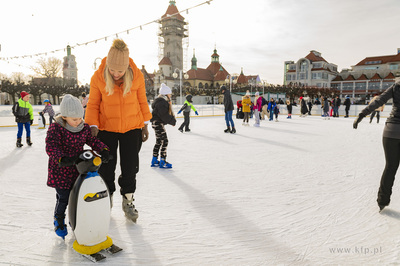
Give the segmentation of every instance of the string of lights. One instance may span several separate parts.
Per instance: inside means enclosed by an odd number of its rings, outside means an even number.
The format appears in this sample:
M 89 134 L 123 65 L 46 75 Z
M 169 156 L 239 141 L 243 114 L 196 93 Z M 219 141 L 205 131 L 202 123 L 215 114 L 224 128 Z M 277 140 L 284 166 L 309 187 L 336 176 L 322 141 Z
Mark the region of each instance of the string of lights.
M 116 37 L 117 38 L 122 34 L 129 34 L 130 32 L 131 31 L 139 29 L 139 30 L 143 30 L 143 27 L 147 26 L 153 23 L 159 23 L 161 19 L 156 19 L 137 26 L 106 36 L 89 41 L 80 43 L 76 43 L 75 45 L 68 45 L 73 49 L 77 47 L 90 44 L 95 43 L 102 40 L 107 41 L 108 38 Z M 61 48 L 63 49 L 58 49 L 50 51 L 32 54 L 19 56 L 4 57 L 0 57 L 0 60 L 7 61 L 13 60 L 14 59 L 18 59 L 31 58 L 39 56 L 46 56 L 49 54 L 51 54 L 62 51 L 66 52 L 65 51 L 66 48 Z M 215 0 L 208 0 L 206 1 L 196 5 L 177 12 L 173 14 L 169 14 L 166 16 L 171 17 L 172 17 L 185 12 L 188 14 L 190 10 L 201 6 L 205 4 L 210 4 L 210 3 Z

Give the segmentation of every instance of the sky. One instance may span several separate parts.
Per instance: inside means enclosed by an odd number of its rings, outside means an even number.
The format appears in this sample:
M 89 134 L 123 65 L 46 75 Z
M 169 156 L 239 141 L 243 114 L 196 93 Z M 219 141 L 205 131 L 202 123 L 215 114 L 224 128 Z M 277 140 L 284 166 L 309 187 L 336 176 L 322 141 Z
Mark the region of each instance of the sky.
M 296 61 L 305 56 L 312 50 L 318 50 L 328 62 L 338 65 L 338 69 L 349 68 L 366 57 L 396 54 L 400 44 L 399 25 L 397 19 L 400 12 L 400 2 L 396 0 L 385 0 L 381 1 L 367 0 L 259 0 L 242 1 L 235 0 L 213 0 L 210 5 L 206 4 L 182 13 L 189 25 L 189 35 L 184 70 L 190 69 L 192 56 L 195 49 L 198 67 L 205 68 L 210 64 L 214 47 L 216 47 L 222 64 L 230 74 L 240 73 L 242 68 L 245 75 L 259 75 L 264 82 L 275 84 L 283 84 L 283 61 Z M 128 35 L 125 31 L 160 18 L 165 12 L 169 4 L 169 0 L 148 0 L 144 1 L 122 0 L 116 2 L 87 0 L 83 1 L 18 0 L 2 3 L 2 14 L 0 18 L 0 58 L 37 54 L 46 52 L 50 55 L 61 59 L 66 55 L 66 51 L 51 53 L 53 51 L 99 39 L 96 43 L 92 43 L 75 47 L 72 52 L 76 57 L 78 69 L 78 78 L 81 84 L 89 83 L 94 71 L 93 65 L 97 58 L 102 58 L 106 56 L 116 33 L 123 32 L 117 36 L 127 42 L 131 56 L 140 69 L 143 64 L 149 73 L 158 69 L 158 24 L 154 23 L 129 31 Z M 0 73 L 10 75 L 14 72 L 22 72 L 27 75 L 32 73 L 29 67 L 36 64 L 38 57 L 15 59 L 8 61 L 0 60 Z M 184 10 L 205 2 L 204 0 L 176 0 L 177 10 Z M 106 40 L 103 37 L 113 35 Z
M 102 265 L 299 265 L 398 265 L 400 258 L 400 184 L 395 180 L 391 204 L 380 214 L 376 201 L 379 182 L 385 163 L 381 134 L 389 111 L 384 113 L 379 124 L 365 117 L 356 131 L 351 127 L 354 119 L 341 117 L 324 120 L 318 114 L 321 108 L 314 106 L 312 117 L 299 118 L 299 107 L 294 107 L 292 119 L 286 119 L 286 108 L 282 105 L 278 123 L 262 120 L 259 128 L 253 127 L 254 119 L 250 119 L 250 126 L 241 126 L 241 120 L 235 119 L 237 134 L 224 134 L 225 124 L 223 116 L 204 117 L 205 109 L 216 108 L 223 113 L 221 105 L 196 105 L 200 115 L 191 117 L 189 133 L 180 133 L 177 128 L 183 121 L 182 115 L 177 118 L 177 126 L 165 126 L 169 139 L 167 159 L 173 165 L 172 169 L 150 168 L 155 137 L 153 129 L 149 128 L 149 140 L 142 144 L 134 203 L 140 214 L 136 225 L 125 218 L 121 209 L 121 196 L 114 194 L 109 233 L 114 243 L 124 249 L 120 253 L 108 256 Z M 75 239 L 70 226 L 65 242 L 55 235 L 53 228 L 53 213 L 55 205 L 55 189 L 46 186 L 48 157 L 45 152 L 46 129 L 38 129 L 35 122 L 31 129 L 33 145 L 27 148 L 23 134 L 23 148 L 15 148 L 17 127 L 0 127 L 0 240 L 0 265 L 88 265 L 95 265 L 74 251 L 72 246 Z M 10 106 L 0 106 L 0 125 L 9 125 L 3 119 L 3 109 L 11 119 Z M 35 111 L 44 107 L 34 106 Z M 121 173 L 117 167 L 116 177 Z

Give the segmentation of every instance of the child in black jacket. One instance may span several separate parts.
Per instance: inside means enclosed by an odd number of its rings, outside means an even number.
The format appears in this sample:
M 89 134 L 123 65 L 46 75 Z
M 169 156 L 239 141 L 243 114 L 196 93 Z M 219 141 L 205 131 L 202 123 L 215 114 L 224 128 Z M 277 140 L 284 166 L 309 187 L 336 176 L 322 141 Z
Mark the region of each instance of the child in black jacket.
M 152 104 L 152 127 L 155 131 L 156 141 L 155 145 L 153 149 L 153 156 L 151 164 L 151 167 L 172 168 L 172 164 L 168 163 L 166 159 L 167 154 L 166 154 L 168 143 L 168 139 L 165 128 L 165 124 L 170 124 L 175 127 L 176 121 L 172 109 L 171 102 L 171 98 L 172 92 L 170 88 L 163 83 L 162 83 L 159 91 L 159 95 Z M 158 161 L 158 155 L 160 152 L 160 161 Z

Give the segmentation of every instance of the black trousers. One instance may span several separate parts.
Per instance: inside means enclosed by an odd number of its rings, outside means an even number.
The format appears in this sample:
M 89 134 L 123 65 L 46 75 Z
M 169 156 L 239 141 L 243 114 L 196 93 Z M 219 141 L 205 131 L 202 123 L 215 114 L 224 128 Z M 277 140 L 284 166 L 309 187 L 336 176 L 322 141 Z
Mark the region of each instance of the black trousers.
M 399 166 L 400 158 L 400 139 L 396 139 L 383 137 L 383 146 L 385 155 L 386 163 L 385 168 L 382 175 L 380 183 L 380 188 L 379 188 L 377 201 L 379 205 L 383 205 L 385 206 L 389 204 L 396 173 Z
M 184 126 L 185 127 L 185 131 L 189 130 L 190 118 L 190 112 L 183 112 L 184 117 L 184 121 L 179 128 L 179 130 L 183 130 Z
M 98 138 L 110 148 L 110 155 L 111 159 L 108 163 L 102 164 L 98 172 L 105 181 L 111 194 L 116 190 L 115 183 L 115 172 L 117 161 L 117 150 L 119 147 L 121 174 L 118 179 L 118 183 L 120 187 L 121 196 L 127 193 L 134 193 L 136 189 L 136 175 L 139 170 L 139 154 L 142 144 L 142 138 L 141 129 L 136 129 L 123 133 L 119 133 L 104 131 L 100 131 L 98 134 Z
M 71 190 L 69 189 L 57 189 L 56 187 L 56 204 L 54 214 L 56 216 L 62 217 L 65 216 L 66 209 L 69 201 L 69 195 Z

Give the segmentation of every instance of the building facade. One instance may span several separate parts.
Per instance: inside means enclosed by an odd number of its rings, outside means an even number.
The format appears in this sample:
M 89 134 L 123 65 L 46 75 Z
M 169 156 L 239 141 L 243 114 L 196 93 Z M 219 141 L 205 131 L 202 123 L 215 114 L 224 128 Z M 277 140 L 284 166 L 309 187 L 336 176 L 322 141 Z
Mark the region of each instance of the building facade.
M 291 61 L 284 61 L 284 85 L 295 85 L 299 86 L 327 88 L 331 87 L 331 80 L 338 75 L 337 66 L 336 64 L 330 63 L 325 60 L 318 51 L 312 50 L 306 57 L 300 58 L 297 62 Z
M 400 48 L 397 49 L 397 54 L 384 56 L 379 56 L 367 57 L 358 63 L 350 69 L 343 69 L 332 81 L 332 87 L 337 89 L 343 95 L 349 95 L 357 99 L 369 99 L 372 95 L 377 94 L 385 90 L 395 82 L 395 76 L 400 75 Z

